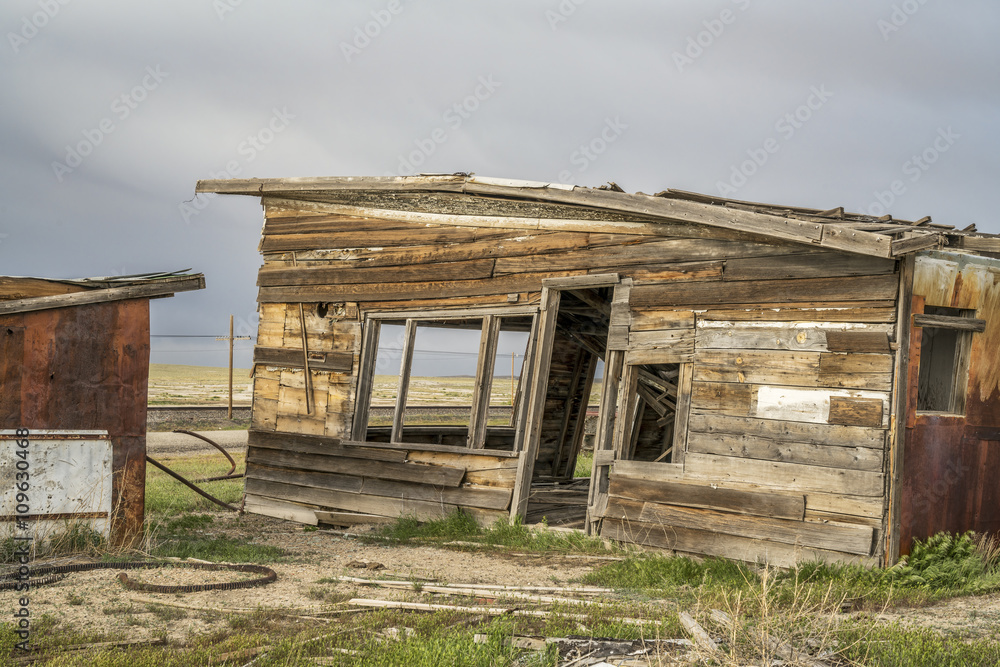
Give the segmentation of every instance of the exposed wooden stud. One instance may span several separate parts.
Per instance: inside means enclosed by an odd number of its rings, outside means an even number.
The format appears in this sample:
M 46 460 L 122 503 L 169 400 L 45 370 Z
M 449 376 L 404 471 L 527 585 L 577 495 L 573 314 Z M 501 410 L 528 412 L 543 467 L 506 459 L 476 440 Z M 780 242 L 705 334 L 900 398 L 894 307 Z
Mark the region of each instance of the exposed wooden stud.
M 489 408 L 490 396 L 496 360 L 496 354 L 501 321 L 496 315 L 488 315 L 483 318 L 477 362 L 476 380 L 473 392 L 470 419 L 467 440 L 468 447 L 477 449 L 485 447 Z
M 396 401 L 394 411 L 390 442 L 403 442 L 403 430 L 407 398 L 411 372 L 417 323 L 416 319 L 406 319 L 404 337 Z

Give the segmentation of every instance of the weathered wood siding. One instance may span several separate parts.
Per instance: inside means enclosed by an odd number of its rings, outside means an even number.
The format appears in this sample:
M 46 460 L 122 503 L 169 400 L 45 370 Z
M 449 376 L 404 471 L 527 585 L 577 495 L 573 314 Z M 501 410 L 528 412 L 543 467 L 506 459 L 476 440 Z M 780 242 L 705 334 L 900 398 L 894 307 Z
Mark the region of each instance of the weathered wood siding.
M 450 507 L 469 507 L 481 519 L 504 513 L 495 490 L 513 488 L 518 454 L 451 448 L 430 459 L 431 445 L 338 444 L 328 438 L 349 440 L 358 386 L 363 321 L 366 313 L 485 309 L 496 312 L 539 305 L 543 279 L 617 273 L 623 280 L 609 309 L 608 348 L 622 351 L 626 368 L 655 364 L 681 364 L 676 418 L 669 436 L 679 447 L 669 464 L 630 460 L 620 441 L 603 469 L 611 472 L 591 509 L 603 536 L 665 548 L 786 564 L 802 559 L 874 561 L 880 557 L 885 518 L 886 434 L 890 423 L 898 279 L 896 261 L 859 256 L 685 223 L 628 226 L 626 219 L 603 224 L 600 212 L 566 206 L 544 207 L 551 219 L 578 218 L 566 231 L 541 231 L 522 226 L 456 226 L 369 219 L 318 211 L 265 198 L 264 263 L 259 275 L 261 314 L 254 402 L 254 430 L 273 432 L 281 446 L 252 445 L 246 491 L 264 511 L 281 503 L 384 515 L 438 516 Z M 569 338 L 554 343 L 534 476 L 570 475 L 580 437 L 591 353 Z M 314 414 L 306 414 L 298 303 L 304 304 L 315 404 Z M 372 454 L 369 458 L 298 451 L 283 434 L 326 436 L 325 446 Z M 393 477 L 399 466 L 454 468 L 449 484 Z M 632 451 L 641 459 L 666 437 L 650 414 Z M 625 415 L 635 400 L 626 386 L 609 409 Z M 629 426 L 610 417 L 616 440 L 627 436 Z M 493 200 L 492 209 L 518 216 L 517 206 Z M 289 517 L 302 510 L 280 505 Z
M 688 361 L 692 377 L 685 447 L 673 464 L 621 460 L 621 445 L 617 445 L 607 500 L 594 505 L 602 513 L 602 536 L 682 551 L 786 564 L 805 559 L 874 562 L 881 554 L 880 536 L 885 522 L 886 435 L 889 424 L 893 375 L 896 305 L 899 278 L 894 261 L 843 255 L 826 251 L 806 252 L 785 248 L 785 255 L 741 256 L 739 247 L 729 248 L 716 273 L 663 277 L 621 269 L 620 274 L 633 278 L 626 364 Z
M 517 460 L 514 454 L 434 445 L 403 445 L 334 441 L 321 437 L 250 431 L 246 481 L 247 507 L 256 512 L 316 524 L 315 510 L 332 510 L 384 517 L 412 516 L 421 520 L 441 518 L 461 506 L 484 525 L 506 516 L 510 505 Z

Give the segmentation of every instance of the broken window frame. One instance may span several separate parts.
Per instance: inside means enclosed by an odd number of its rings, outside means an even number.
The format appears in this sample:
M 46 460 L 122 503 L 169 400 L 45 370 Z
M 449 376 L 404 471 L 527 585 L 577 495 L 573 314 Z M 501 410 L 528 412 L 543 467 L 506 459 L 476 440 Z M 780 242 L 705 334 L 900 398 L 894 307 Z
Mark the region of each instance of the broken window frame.
M 924 305 L 924 313 L 913 314 L 913 327 L 920 329 L 920 349 L 917 374 L 917 394 L 916 398 L 917 414 L 961 416 L 965 415 L 973 332 L 982 332 L 985 328 L 985 320 L 975 318 L 976 311 L 972 309 L 962 309 L 940 306 Z M 919 407 L 924 401 L 922 391 L 926 376 L 928 361 L 925 357 L 925 333 L 927 329 L 954 332 L 955 338 L 951 371 L 951 377 L 947 383 L 948 393 L 945 410 L 923 409 Z M 926 312 L 931 309 L 953 311 L 957 315 L 948 315 Z
M 533 317 L 526 353 L 526 364 L 531 354 L 536 333 L 538 306 L 525 306 L 499 309 L 472 309 L 429 311 L 382 311 L 365 313 L 355 406 L 351 435 L 352 441 L 363 442 L 367 440 L 368 414 L 370 409 L 381 326 L 384 322 L 406 322 L 399 379 L 390 435 L 390 443 L 403 443 L 405 410 L 412 366 L 414 342 L 418 325 L 446 320 L 463 321 L 482 320 L 472 407 L 465 445 L 470 449 L 483 449 L 486 443 L 490 394 L 497 347 L 503 319 L 515 317 Z M 526 401 L 520 400 L 515 407 L 515 421 L 520 424 Z M 517 392 L 527 386 L 522 379 Z M 519 451 L 519 444 L 515 442 L 514 451 Z

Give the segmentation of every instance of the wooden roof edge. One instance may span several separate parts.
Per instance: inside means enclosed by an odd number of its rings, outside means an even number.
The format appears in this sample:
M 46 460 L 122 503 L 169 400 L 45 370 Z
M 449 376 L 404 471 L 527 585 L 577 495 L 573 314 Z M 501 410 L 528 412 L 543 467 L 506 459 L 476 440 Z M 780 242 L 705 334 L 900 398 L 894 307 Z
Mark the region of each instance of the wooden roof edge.
M 205 275 L 198 273 L 143 281 L 119 287 L 96 287 L 77 292 L 19 299 L 0 301 L 0 314 L 28 312 L 58 308 L 131 299 L 167 297 L 179 292 L 205 289 Z

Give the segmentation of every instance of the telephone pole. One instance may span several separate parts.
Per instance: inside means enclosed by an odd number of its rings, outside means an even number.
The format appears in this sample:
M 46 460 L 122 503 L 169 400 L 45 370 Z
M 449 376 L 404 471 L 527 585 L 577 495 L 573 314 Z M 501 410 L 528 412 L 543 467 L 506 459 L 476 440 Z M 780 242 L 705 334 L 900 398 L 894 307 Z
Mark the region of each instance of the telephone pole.
M 228 340 L 229 344 L 229 362 L 228 366 L 229 374 L 229 384 L 228 407 L 227 418 L 232 421 L 233 415 L 233 370 L 234 340 L 250 340 L 250 336 L 234 336 L 234 318 L 231 313 L 229 325 L 229 335 L 224 337 L 217 337 L 216 340 Z

